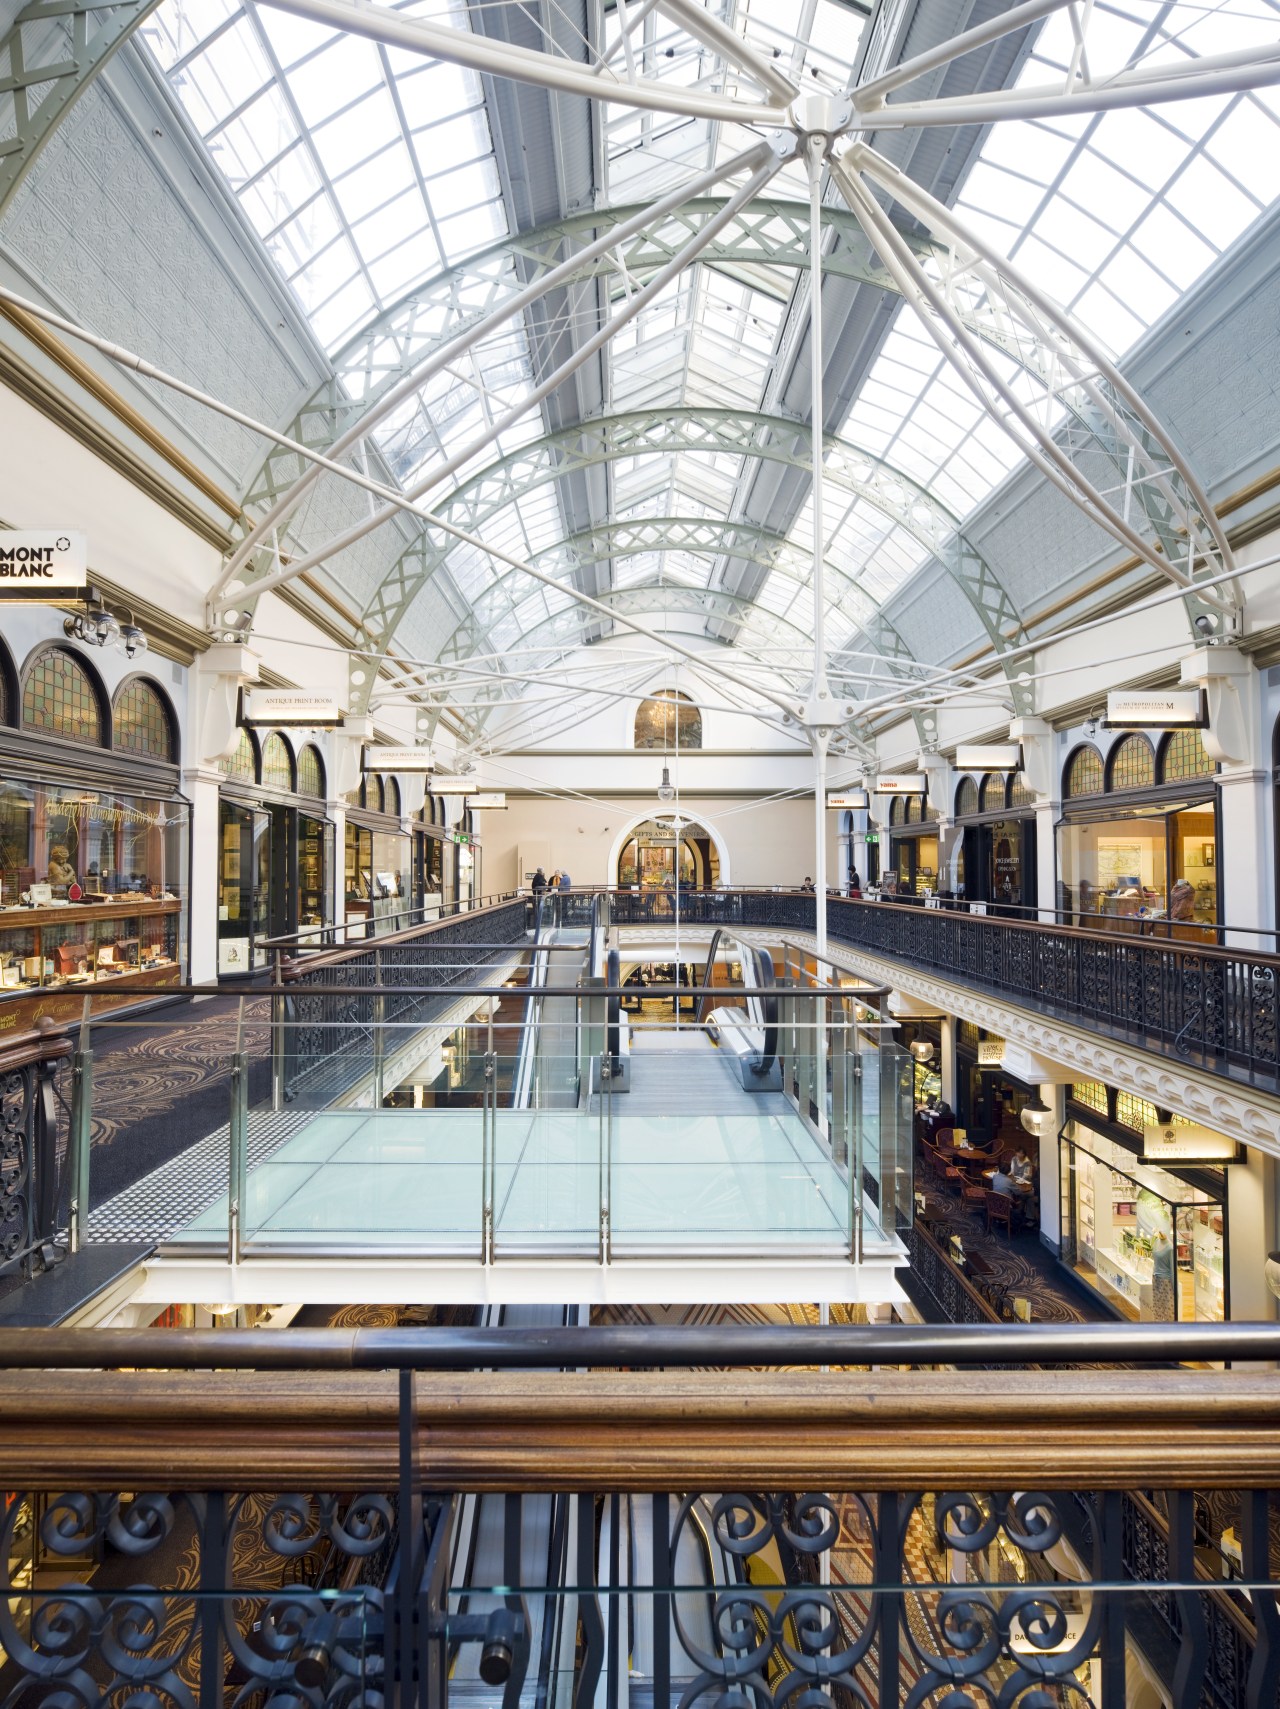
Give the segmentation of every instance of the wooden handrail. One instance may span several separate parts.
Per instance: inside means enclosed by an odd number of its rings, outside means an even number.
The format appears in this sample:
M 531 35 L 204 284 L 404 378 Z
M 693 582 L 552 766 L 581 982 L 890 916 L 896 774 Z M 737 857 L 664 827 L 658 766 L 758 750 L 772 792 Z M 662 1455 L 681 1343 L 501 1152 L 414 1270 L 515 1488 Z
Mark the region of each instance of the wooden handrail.
M 34 1063 L 59 1060 L 71 1054 L 73 1050 L 73 1042 L 64 1027 L 48 1018 L 42 1018 L 31 1029 L 5 1037 L 0 1043 L 0 1073 L 16 1072 Z
M 415 1393 L 418 1475 L 424 1488 L 520 1492 L 762 1488 L 858 1491 L 1009 1487 L 1025 1489 L 1260 1488 L 1280 1485 L 1280 1381 L 1273 1375 L 1226 1372 L 773 1372 L 625 1373 L 438 1373 L 418 1380 Z M 398 1468 L 398 1380 L 393 1372 L 0 1372 L 0 1470 L 6 1487 L 28 1489 L 346 1489 L 392 1487 Z

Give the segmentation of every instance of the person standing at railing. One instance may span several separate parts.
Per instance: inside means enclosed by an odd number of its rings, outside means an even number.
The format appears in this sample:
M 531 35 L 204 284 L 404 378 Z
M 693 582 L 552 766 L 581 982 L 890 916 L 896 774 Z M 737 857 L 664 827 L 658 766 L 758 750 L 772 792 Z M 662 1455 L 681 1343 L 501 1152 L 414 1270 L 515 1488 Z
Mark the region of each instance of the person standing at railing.
M 855 868 L 850 871 L 848 887 L 848 894 L 851 899 L 855 899 L 861 897 L 861 880 L 859 874 Z
M 534 872 L 531 882 L 531 888 L 535 900 L 540 898 L 547 888 L 547 879 L 543 868 L 539 866 Z
M 562 870 L 559 875 L 558 885 L 561 892 L 566 894 L 571 888 L 571 880 L 570 876 L 566 870 Z

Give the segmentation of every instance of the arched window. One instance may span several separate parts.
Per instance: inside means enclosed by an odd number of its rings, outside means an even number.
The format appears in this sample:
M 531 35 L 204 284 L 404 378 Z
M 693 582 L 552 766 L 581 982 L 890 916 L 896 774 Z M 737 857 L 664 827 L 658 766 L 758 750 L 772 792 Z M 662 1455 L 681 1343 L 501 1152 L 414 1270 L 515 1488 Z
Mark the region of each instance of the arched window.
M 325 794 L 325 772 L 322 758 L 318 750 L 314 745 L 308 744 L 301 749 L 297 761 L 297 793 L 304 795 L 323 798 Z
M 905 823 L 905 805 L 903 797 L 894 797 L 890 801 L 889 822 L 891 826 L 901 825 Z
M 226 776 L 249 782 L 256 782 L 257 770 L 257 755 L 254 739 L 247 729 L 241 728 L 237 747 L 232 754 L 221 759 L 218 763 L 219 768 Z
M 1023 773 L 1015 773 L 1012 778 L 1008 795 L 1008 803 L 1010 808 L 1034 806 L 1036 798 L 1034 792 L 1028 784 Z
M 1004 774 L 997 772 L 989 772 L 984 775 L 980 789 L 980 807 L 982 812 L 1002 811 L 1005 807 L 1006 791 L 1006 782 Z
M 1160 754 L 1160 779 L 1162 783 L 1175 782 L 1212 775 L 1216 767 L 1205 751 L 1202 732 L 1198 729 L 1189 728 L 1172 731 L 1164 741 Z
M 1155 779 L 1155 757 L 1151 744 L 1145 736 L 1136 733 L 1125 736 L 1111 751 L 1108 768 L 1108 789 L 1113 790 L 1126 790 L 1153 786 Z
M 955 799 L 955 814 L 957 818 L 972 816 L 979 811 L 979 801 L 977 784 L 973 778 L 966 776 L 960 780 Z
M 113 701 L 113 742 L 116 750 L 173 762 L 176 758 L 173 723 L 167 703 L 161 693 L 146 679 L 135 677 L 121 686 Z
M 262 750 L 262 773 L 261 780 L 264 785 L 281 791 L 292 792 L 294 788 L 294 778 L 292 756 L 283 736 L 273 733 L 264 740 Z
M 393 777 L 388 777 L 383 780 L 383 810 L 398 818 L 401 814 L 401 799 L 399 786 L 397 780 Z
M 918 824 L 922 822 L 923 816 L 923 797 L 919 795 L 911 795 L 906 802 L 906 824 Z
M 75 655 L 61 647 L 49 646 L 38 653 L 28 668 L 23 686 L 22 725 L 27 729 L 89 745 L 101 746 L 103 739 L 102 707 L 95 682 L 88 669 Z
M 702 745 L 702 724 L 701 713 L 689 697 L 676 690 L 663 690 L 644 701 L 637 710 L 634 729 L 634 745 L 636 749 L 700 749 Z
M 1069 759 L 1064 776 L 1064 797 L 1073 798 L 1098 794 L 1103 791 L 1104 777 L 1102 759 L 1098 750 L 1091 745 L 1085 744 L 1078 748 Z

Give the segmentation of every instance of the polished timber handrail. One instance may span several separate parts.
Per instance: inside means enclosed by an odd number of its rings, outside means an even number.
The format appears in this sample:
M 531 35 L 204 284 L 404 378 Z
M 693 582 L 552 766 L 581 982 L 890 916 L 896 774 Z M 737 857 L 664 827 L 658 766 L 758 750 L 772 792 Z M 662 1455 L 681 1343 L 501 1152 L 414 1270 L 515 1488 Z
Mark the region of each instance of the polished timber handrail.
M 1219 1324 L 841 1325 L 596 1326 L 570 1329 L 426 1328 L 291 1329 L 278 1335 L 254 1331 L 0 1328 L 0 1371 L 37 1368 L 51 1370 L 156 1366 L 188 1370 L 220 1368 L 267 1371 L 402 1370 L 446 1372 L 501 1370 L 812 1367 L 874 1364 L 900 1366 L 1159 1364 L 1189 1361 L 1280 1362 L 1280 1323 L 1242 1321 Z M 1280 1427 L 1280 1377 L 1270 1389 Z

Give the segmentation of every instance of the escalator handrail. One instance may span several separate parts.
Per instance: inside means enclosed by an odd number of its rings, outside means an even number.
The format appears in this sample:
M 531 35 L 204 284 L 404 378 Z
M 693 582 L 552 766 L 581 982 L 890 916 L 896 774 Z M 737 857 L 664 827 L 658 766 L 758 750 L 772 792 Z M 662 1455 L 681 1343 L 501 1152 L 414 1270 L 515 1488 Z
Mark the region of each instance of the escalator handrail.
M 621 984 L 619 950 L 615 947 L 609 950 L 607 960 L 607 984 L 613 989 L 607 1000 L 606 1039 L 606 1050 L 612 1067 L 616 1068 L 620 1058 L 620 1032 L 621 1000 L 619 988 Z

